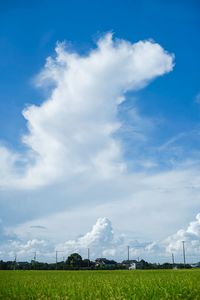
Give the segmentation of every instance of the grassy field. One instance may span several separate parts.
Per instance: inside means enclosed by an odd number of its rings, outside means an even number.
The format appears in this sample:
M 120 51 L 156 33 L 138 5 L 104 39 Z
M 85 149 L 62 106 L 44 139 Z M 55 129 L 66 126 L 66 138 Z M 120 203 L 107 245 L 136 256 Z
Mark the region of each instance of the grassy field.
M 48 299 L 89 299 L 93 300 L 102 299 L 111 299 L 115 300 L 130 299 L 138 299 L 142 300 L 149 299 L 194 299 L 200 299 L 200 270 L 166 270 L 144 271 L 134 270 L 136 271 L 0 271 L 0 299 L 14 299 L 18 300 L 23 299 L 39 299 L 43 300 Z

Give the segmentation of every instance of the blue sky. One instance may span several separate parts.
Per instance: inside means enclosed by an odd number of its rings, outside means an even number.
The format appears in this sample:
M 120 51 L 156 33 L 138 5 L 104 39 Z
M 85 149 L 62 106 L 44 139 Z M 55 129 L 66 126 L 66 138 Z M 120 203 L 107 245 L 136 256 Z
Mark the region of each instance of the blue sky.
M 176 67 L 171 75 L 164 79 L 159 79 L 140 93 L 140 104 L 142 112 L 146 114 L 166 116 L 172 124 L 168 134 L 192 127 L 199 117 L 199 109 L 194 100 L 199 91 L 199 63 L 200 43 L 198 37 L 200 21 L 198 1 L 169 1 L 165 3 L 161 1 L 125 1 L 125 4 L 120 1 L 69 1 L 29 1 L 28 5 L 26 1 L 19 1 L 19 5 L 11 1 L 1 1 L 1 36 L 0 63 L 1 67 L 0 88 L 1 96 L 0 100 L 1 112 L 0 126 L 4 128 L 1 137 L 6 139 L 12 144 L 18 141 L 19 133 L 25 125 L 21 113 L 25 103 L 41 103 L 42 95 L 31 86 L 31 78 L 41 69 L 47 56 L 53 53 L 56 41 L 69 40 L 78 51 L 87 51 L 93 44 L 93 40 L 101 33 L 112 30 L 118 38 L 127 39 L 133 42 L 140 40 L 152 38 L 170 52 L 176 53 Z
M 1 149 L 0 200 L 3 239 L 13 239 L 17 244 L 16 251 L 20 251 L 28 241 L 28 236 L 37 241 L 32 247 L 44 246 L 52 251 L 58 243 L 73 239 L 72 245 L 83 243 L 75 237 L 87 232 L 99 217 L 103 217 L 89 236 L 105 228 L 102 235 L 110 234 L 111 228 L 110 219 L 118 234 L 124 234 L 128 236 L 124 243 L 139 238 L 150 241 L 160 239 L 164 240 L 174 234 L 169 243 L 178 251 L 178 240 L 184 237 L 175 234 L 182 227 L 187 232 L 189 221 L 194 220 L 199 210 L 199 158 L 200 143 L 199 139 L 200 95 L 199 75 L 200 63 L 200 42 L 198 37 L 200 25 L 200 6 L 198 1 L 127 1 L 28 1 L 1 1 L 0 8 L 0 142 Z M 61 99 L 72 96 L 63 88 L 57 89 L 48 82 L 44 84 L 42 76 L 54 80 L 59 87 L 63 85 L 63 76 L 68 76 L 67 69 L 63 69 L 56 59 L 60 56 L 64 63 L 68 53 L 78 55 L 82 58 L 92 57 L 92 52 L 102 47 L 95 44 L 101 40 L 106 53 L 106 35 L 112 31 L 114 44 L 110 48 L 109 52 L 126 42 L 126 50 L 139 41 L 150 41 L 141 52 L 143 79 L 137 84 L 133 83 L 131 88 L 126 86 L 123 76 L 130 76 L 123 69 L 125 62 L 121 65 L 122 72 L 116 60 L 116 72 L 111 68 L 103 73 L 107 84 L 94 75 L 89 91 L 82 97 L 95 99 L 87 103 L 77 102 L 77 113 L 70 113 L 65 106 L 61 112 L 60 120 L 53 112 L 60 109 Z M 116 106 L 108 99 L 115 98 L 114 90 L 119 83 L 113 81 L 119 77 L 124 86 L 120 95 L 126 100 Z M 85 92 L 84 81 L 76 82 L 76 75 L 69 75 L 74 77 L 74 82 L 67 78 L 65 83 L 75 89 Z M 155 50 L 155 60 L 148 74 L 145 73 L 145 63 L 147 68 L 149 61 L 145 61 L 145 53 Z M 73 231 L 69 234 L 56 240 L 57 230 L 70 230 L 60 219 L 72 222 Z M 90 72 L 77 59 L 76 63 L 80 72 L 86 72 L 83 78 Z M 68 44 L 56 55 L 55 48 L 58 41 Z M 45 60 L 51 55 L 56 63 L 45 69 Z M 53 96 L 56 104 L 54 108 L 42 108 Z M 111 255 L 113 247 L 117 247 L 117 242 L 111 240 L 108 246 Z M 47 229 L 42 232 L 33 230 L 34 226 L 43 226 Z M 163 69 L 157 73 L 156 65 L 159 59 Z M 155 43 L 162 47 L 161 54 L 156 52 Z M 133 69 L 133 80 L 138 80 L 137 70 Z M 97 75 L 101 67 L 96 62 L 94 68 Z M 55 223 L 55 230 L 51 229 L 48 219 Z M 120 211 L 127 222 L 119 221 Z M 48 239 L 54 239 L 54 245 L 48 245 Z M 102 134 L 98 129 L 103 127 L 107 135 Z M 51 75 L 62 70 L 64 75 Z M 72 215 L 81 221 L 72 221 Z M 73 108 L 73 102 L 65 105 Z M 5 242 L 3 252 L 9 245 Z M 119 50 L 119 62 L 122 57 Z M 98 178 L 92 178 L 95 172 Z M 198 217 L 194 223 L 198 226 Z M 26 135 L 26 142 L 21 141 Z M 106 252 L 106 245 L 101 245 Z M 36 111 L 30 106 L 35 105 Z M 141 228 L 141 222 L 146 224 Z M 172 211 L 172 206 L 177 213 Z M 65 211 L 65 215 L 59 216 Z

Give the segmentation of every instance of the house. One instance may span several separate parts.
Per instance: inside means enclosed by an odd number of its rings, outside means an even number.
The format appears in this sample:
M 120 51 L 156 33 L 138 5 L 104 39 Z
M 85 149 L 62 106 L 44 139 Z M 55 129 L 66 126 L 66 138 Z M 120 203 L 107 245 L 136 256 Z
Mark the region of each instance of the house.
M 191 264 L 191 267 L 194 268 L 200 268 L 200 262 L 196 263 Z
M 124 260 L 123 262 L 122 260 L 122 265 L 126 267 L 128 270 L 131 266 L 131 269 L 135 268 L 136 270 L 137 266 L 137 263 L 139 263 L 135 260 Z
M 95 265 L 96 267 L 100 267 L 101 269 L 101 267 L 106 268 L 114 268 L 117 264 L 117 262 L 113 260 L 109 260 L 105 258 L 97 258 L 95 261 Z
M 130 264 L 129 269 L 129 270 L 133 270 L 137 269 L 137 263 L 134 262 Z
M 131 270 L 136 269 L 147 269 L 149 268 L 149 264 L 145 261 L 143 259 L 139 261 L 135 260 L 126 260 L 122 261 L 122 265 L 126 267 L 126 268 Z

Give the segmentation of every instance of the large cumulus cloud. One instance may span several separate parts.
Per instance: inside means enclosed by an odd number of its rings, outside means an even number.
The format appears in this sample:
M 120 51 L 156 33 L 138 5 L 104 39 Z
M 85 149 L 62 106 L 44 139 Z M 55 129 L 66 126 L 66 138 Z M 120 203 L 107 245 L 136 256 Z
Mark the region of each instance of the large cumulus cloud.
M 65 180 L 74 176 L 85 174 L 92 177 L 109 178 L 118 173 L 126 172 L 126 165 L 123 159 L 121 142 L 112 136 L 119 129 L 121 125 L 117 117 L 117 111 L 120 103 L 124 101 L 127 92 L 137 90 L 143 87 L 156 77 L 171 71 L 173 67 L 173 56 L 166 52 L 160 45 L 150 41 L 140 41 L 134 44 L 124 40 L 114 40 L 112 34 L 108 33 L 98 40 L 96 48 L 92 50 L 86 55 L 81 55 L 68 49 L 64 44 L 58 44 L 56 48 L 56 54 L 54 58 L 48 58 L 45 66 L 37 79 L 37 84 L 42 86 L 50 85 L 49 97 L 40 106 L 30 105 L 23 111 L 23 115 L 27 121 L 28 133 L 21 139 L 27 149 L 26 153 L 12 153 L 9 149 L 0 147 L 1 158 L 0 187 L 5 188 L 11 187 L 20 188 L 33 188 L 55 182 Z

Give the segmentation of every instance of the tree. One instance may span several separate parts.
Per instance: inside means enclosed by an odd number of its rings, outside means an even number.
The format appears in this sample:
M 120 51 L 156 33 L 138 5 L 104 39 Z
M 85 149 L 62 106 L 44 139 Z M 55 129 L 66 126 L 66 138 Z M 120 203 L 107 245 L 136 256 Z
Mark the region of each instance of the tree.
M 82 258 L 78 253 L 74 253 L 72 254 L 68 257 L 66 262 L 67 264 L 68 265 L 74 268 L 78 268 L 81 267 L 82 262 Z

